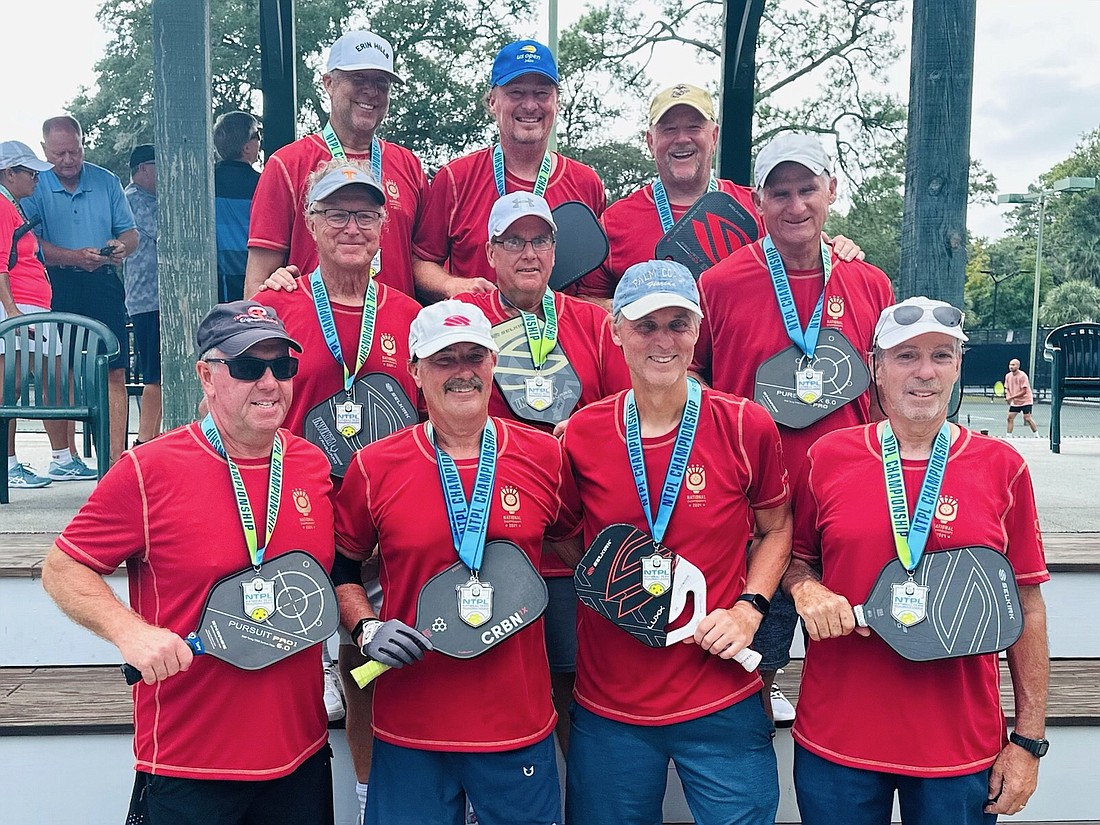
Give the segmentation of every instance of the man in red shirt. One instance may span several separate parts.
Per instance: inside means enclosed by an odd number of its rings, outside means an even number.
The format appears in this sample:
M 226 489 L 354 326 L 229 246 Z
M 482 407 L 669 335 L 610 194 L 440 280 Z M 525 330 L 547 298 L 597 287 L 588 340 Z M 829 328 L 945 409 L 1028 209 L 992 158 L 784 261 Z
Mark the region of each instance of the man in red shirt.
M 392 84 L 404 82 L 394 71 L 393 51 L 387 39 L 366 30 L 344 34 L 332 46 L 323 83 L 330 100 L 330 120 L 320 133 L 310 134 L 276 151 L 267 159 L 254 195 L 250 222 L 244 295 L 252 297 L 271 273 L 288 262 L 304 273 L 312 272 L 318 263 L 315 244 L 304 223 L 306 178 L 322 164 L 334 158 L 367 161 L 386 194 L 387 217 L 381 233 L 381 250 L 374 263 L 378 281 L 413 296 L 411 240 L 429 186 L 419 160 L 409 149 L 377 138 L 376 133 L 387 112 Z
M 1038 437 L 1038 428 L 1032 416 L 1032 412 L 1034 400 L 1028 376 L 1022 369 L 1019 359 L 1012 359 L 1009 363 L 1009 371 L 1004 378 L 1005 397 L 1009 407 L 1008 411 L 1006 433 L 1012 434 L 1016 415 L 1022 412 L 1026 424 Z
M 321 645 L 314 645 L 256 671 L 239 669 L 211 655 L 195 657 L 183 638 L 197 627 L 209 591 L 221 578 L 258 567 L 260 576 L 287 551 L 303 550 L 327 571 L 333 563 L 333 526 L 328 462 L 318 448 L 280 428 L 292 400 L 297 362 L 288 352 L 300 349 L 272 310 L 250 301 L 217 305 L 200 323 L 195 337 L 200 358 L 196 367 L 210 414 L 201 422 L 181 427 L 123 454 L 52 547 L 43 566 L 43 586 L 72 619 L 108 640 L 145 679 L 134 687 L 135 755 L 142 801 L 147 825 L 243 825 L 255 822 L 290 822 L 332 825 L 333 805 L 326 715 L 322 703 Z M 129 607 L 122 603 L 102 579 L 125 562 L 129 571 Z
M 375 686 L 373 726 L 375 735 L 365 821 L 370 825 L 399 822 L 446 825 L 462 821 L 468 797 L 482 825 L 549 825 L 560 821 L 560 797 L 553 736 L 555 722 L 541 618 L 529 623 L 507 609 L 508 593 L 542 585 L 536 568 L 544 538 L 565 539 L 577 530 L 579 504 L 557 440 L 544 432 L 487 415 L 497 348 L 484 313 L 472 305 L 450 299 L 422 309 L 411 327 L 409 370 L 425 398 L 429 420 L 372 443 L 356 453 L 336 500 L 339 560 L 334 572 L 343 623 L 368 658 L 394 668 L 378 677 Z M 480 637 L 501 640 L 468 659 L 426 651 L 432 644 L 416 629 L 422 588 L 445 570 L 462 577 L 445 598 L 431 605 L 433 633 L 445 633 L 448 626 L 484 628 Z M 359 562 L 377 554 L 384 600 L 379 618 L 358 582 Z M 509 577 L 480 580 L 476 576 L 490 553 L 509 560 Z M 476 617 L 459 606 L 480 597 Z
M 499 132 L 499 144 L 470 153 L 444 165 L 434 177 L 413 242 L 414 268 L 417 293 L 425 303 L 472 291 L 491 291 L 496 276 L 486 254 L 486 222 L 493 203 L 510 191 L 533 192 L 545 198 L 553 208 L 567 201 L 581 201 L 599 216 L 606 207 L 606 192 L 594 169 L 549 150 L 549 142 L 558 112 L 559 78 L 553 55 L 545 45 L 529 39 L 508 44 L 495 56 L 487 102 Z
M 945 303 L 920 297 L 883 310 L 875 332 L 873 373 L 887 420 L 825 434 L 810 449 L 796 490 L 794 558 L 783 580 L 810 635 L 795 726 L 795 785 L 803 824 L 888 825 L 896 792 L 906 825 L 978 825 L 1021 812 L 1036 786 L 1039 759 L 1048 749 L 1044 735 L 1049 666 L 1045 611 L 1039 585 L 1048 580 L 1031 482 L 1025 461 L 1008 445 L 946 422 L 952 389 L 960 374 L 963 340 L 961 311 Z M 975 545 L 997 549 L 1008 557 L 1019 585 L 1024 631 L 1007 653 L 1015 700 L 1015 730 L 1008 739 L 1000 700 L 998 655 L 990 654 L 917 662 L 904 659 L 869 629 L 856 627 L 852 606 L 863 603 L 883 566 L 897 556 L 913 571 L 922 554 Z M 929 613 L 936 607 L 934 587 L 927 595 Z
M 893 302 L 891 283 L 883 271 L 860 260 L 843 261 L 822 239 L 822 229 L 837 189 L 829 158 L 817 138 L 788 132 L 773 139 L 756 157 L 754 199 L 770 234 L 736 252 L 702 274 L 699 285 L 704 316 L 692 370 L 716 389 L 752 399 L 759 387 L 769 386 L 768 409 L 779 424 L 788 470 L 796 478 L 809 447 L 824 432 L 871 421 L 871 396 L 859 387 L 859 375 L 866 381 L 865 359 L 880 310 Z M 761 675 L 771 685 L 775 671 L 787 664 L 797 618 L 789 599 L 779 593 L 753 647 L 762 654 Z M 777 723 L 790 725 L 794 708 L 773 693 Z M 805 377 L 804 400 L 796 394 L 796 375 Z M 781 415 L 777 403 L 793 398 Z
M 788 484 L 778 431 L 763 409 L 745 400 L 706 388 L 687 376 L 701 318 L 695 281 L 685 266 L 669 261 L 649 261 L 629 268 L 615 290 L 613 336 L 623 349 L 633 387 L 575 413 L 565 431 L 564 446 L 584 508 L 584 539 L 589 545 L 600 531 L 615 523 L 631 524 L 697 567 L 706 579 L 705 613 L 692 636 L 668 648 L 648 648 L 592 609 L 579 607 L 576 703 L 568 757 L 567 822 L 642 825 L 659 821 L 669 761 L 676 763 L 692 813 L 698 822 L 774 823 L 779 795 L 771 726 L 760 700 L 761 679 L 729 660 L 750 644 L 789 558 L 791 534 Z M 761 538 L 750 556 L 746 551 L 754 523 Z M 668 617 L 670 624 L 684 625 L 687 617 Z

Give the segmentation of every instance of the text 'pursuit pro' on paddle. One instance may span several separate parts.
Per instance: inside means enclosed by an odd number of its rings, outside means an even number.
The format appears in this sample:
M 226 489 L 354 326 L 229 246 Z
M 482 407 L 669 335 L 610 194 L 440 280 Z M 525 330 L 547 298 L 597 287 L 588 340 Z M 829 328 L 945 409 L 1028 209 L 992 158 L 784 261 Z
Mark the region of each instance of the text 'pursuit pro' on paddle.
M 609 250 L 609 242 L 593 211 L 586 204 L 576 201 L 568 201 L 550 210 L 557 228 L 556 236 L 555 261 L 549 280 L 549 287 L 555 291 L 561 291 L 597 268 L 604 262 Z
M 697 566 L 654 541 L 645 532 L 627 524 L 614 524 L 599 532 L 575 569 L 574 580 L 578 597 L 581 602 L 649 647 L 668 647 L 693 636 L 699 623 L 707 614 L 707 587 L 705 578 Z M 749 671 L 755 670 L 761 658 L 758 653 L 746 647 L 732 658 Z M 683 618 L 690 593 L 693 605 L 691 618 L 680 627 L 670 631 L 665 629 Z
M 250 566 L 221 580 L 211 589 L 200 617 L 199 627 L 184 639 L 196 655 L 208 654 L 244 670 L 260 670 L 325 640 L 335 632 L 340 621 L 334 588 L 328 574 L 314 558 L 304 551 L 294 550 L 265 561 L 258 571 Z M 142 680 L 141 672 L 127 663 L 121 666 L 128 685 Z
M 470 582 L 470 569 L 459 560 L 428 581 L 420 591 L 417 606 L 416 629 L 431 641 L 435 651 L 457 659 L 470 659 L 482 654 L 536 622 L 547 608 L 548 594 L 545 582 L 521 548 L 508 541 L 491 541 L 486 544 L 478 579 L 479 586 L 491 592 L 491 597 L 481 603 L 491 605 L 487 612 L 472 613 L 463 606 L 463 590 Z M 371 661 L 351 671 L 358 686 L 363 688 L 389 667 L 378 662 Z
M 690 207 L 657 244 L 654 252 L 656 259 L 671 259 L 686 266 L 697 279 L 706 270 L 744 246 L 751 244 L 759 238 L 757 219 L 728 193 L 717 191 L 705 194 Z
M 342 390 L 311 409 L 303 421 L 303 436 L 323 451 L 330 462 L 331 474 L 340 477 L 344 476 L 355 451 L 418 421 L 417 410 L 400 385 L 392 376 L 376 371 L 363 376 L 354 383 L 350 395 Z
M 853 608 L 858 626 L 869 627 L 900 655 L 912 661 L 926 661 L 999 652 L 1013 645 L 1022 634 L 1024 617 L 1015 576 L 1010 561 L 1001 553 L 988 547 L 970 546 L 924 554 L 911 576 L 897 558 L 892 559 L 881 571 L 865 603 Z

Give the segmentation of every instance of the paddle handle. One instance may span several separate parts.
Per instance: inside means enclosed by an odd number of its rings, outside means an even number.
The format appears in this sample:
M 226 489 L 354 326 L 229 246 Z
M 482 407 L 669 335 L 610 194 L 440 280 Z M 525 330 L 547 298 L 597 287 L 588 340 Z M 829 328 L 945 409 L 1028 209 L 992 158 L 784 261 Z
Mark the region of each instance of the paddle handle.
M 746 671 L 751 672 L 755 671 L 761 662 L 761 655 L 756 651 L 749 648 L 744 648 L 733 657 L 734 661 L 738 662 Z
M 863 605 L 857 605 L 853 607 L 856 624 L 860 627 L 870 627 L 866 617 Z
M 380 675 L 390 668 L 386 665 L 376 661 L 370 660 L 364 664 L 351 670 L 351 675 L 360 689 L 364 688 Z
M 142 673 L 136 668 L 128 663 L 121 665 L 120 669 L 125 678 L 127 685 L 133 685 L 142 680 Z M 192 632 L 183 638 L 195 655 L 201 655 L 205 653 L 205 650 L 201 640 L 196 633 Z

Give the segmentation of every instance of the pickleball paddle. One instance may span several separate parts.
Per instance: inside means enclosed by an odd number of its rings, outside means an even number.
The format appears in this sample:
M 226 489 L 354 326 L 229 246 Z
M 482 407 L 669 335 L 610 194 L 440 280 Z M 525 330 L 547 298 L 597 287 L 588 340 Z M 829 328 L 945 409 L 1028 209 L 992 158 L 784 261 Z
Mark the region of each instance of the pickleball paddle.
M 654 541 L 646 532 L 627 524 L 613 524 L 601 531 L 592 542 L 576 568 L 574 579 L 578 597 L 581 602 L 649 647 L 666 647 L 693 636 L 698 624 L 707 613 L 707 588 L 705 578 L 697 566 Z M 760 655 L 747 647 L 732 657 L 748 671 L 754 670 L 760 662 Z M 684 625 L 668 632 L 666 628 L 683 619 L 690 593 L 693 605 L 692 615 Z M 672 576 L 651 573 L 646 570 L 669 569 Z
M 486 545 L 479 574 L 480 586 L 492 588 L 492 615 L 462 618 L 458 591 L 470 582 L 470 569 L 459 560 L 428 581 L 420 591 L 417 604 L 416 630 L 431 640 L 434 650 L 453 658 L 467 659 L 479 656 L 534 623 L 544 612 L 548 602 L 546 583 L 521 548 L 509 541 L 490 541 Z M 389 667 L 376 660 L 350 671 L 358 686 L 363 688 Z
M 697 279 L 704 271 L 742 247 L 752 243 L 759 238 L 759 229 L 756 217 L 727 193 L 718 191 L 708 193 L 699 198 L 671 228 L 656 245 L 655 254 L 656 259 L 671 259 L 685 265 Z
M 897 558 L 892 559 L 881 571 L 865 602 L 853 608 L 858 626 L 869 627 L 900 655 L 912 661 L 925 661 L 998 652 L 1010 647 L 1022 635 L 1023 615 L 1016 579 L 1010 561 L 1001 553 L 988 547 L 969 546 L 924 554 L 910 581 L 908 572 Z
M 561 291 L 601 265 L 608 254 L 609 246 L 607 237 L 590 207 L 578 201 L 567 201 L 551 210 L 557 230 L 556 235 L 555 261 L 549 280 L 549 287 L 555 291 Z
M 294 550 L 265 561 L 258 572 L 251 566 L 222 579 L 211 589 L 200 617 L 199 627 L 184 639 L 196 655 L 208 654 L 244 670 L 259 670 L 327 639 L 338 628 L 339 618 L 334 587 L 324 567 L 305 551 Z M 120 666 L 128 684 L 134 684 L 142 679 L 140 671 L 128 663 Z

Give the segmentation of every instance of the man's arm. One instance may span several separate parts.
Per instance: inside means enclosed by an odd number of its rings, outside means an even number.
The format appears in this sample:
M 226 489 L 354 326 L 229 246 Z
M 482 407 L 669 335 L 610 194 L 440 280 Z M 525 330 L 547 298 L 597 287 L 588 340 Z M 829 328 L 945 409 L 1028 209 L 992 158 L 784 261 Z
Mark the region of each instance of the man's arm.
M 413 275 L 417 298 L 425 305 L 450 298 L 465 292 L 491 292 L 497 287 L 485 278 L 466 278 L 455 276 L 447 272 L 440 264 L 421 259 L 414 254 L 412 258 Z
M 258 247 L 249 247 L 248 251 L 243 292 L 245 299 L 252 299 L 269 276 L 286 263 L 288 253 L 284 251 L 274 250 Z
M 830 590 L 821 583 L 820 572 L 804 560 L 796 557 L 792 559 L 782 581 L 782 587 L 791 596 L 799 616 L 803 619 L 810 637 L 815 641 L 847 635 L 854 630 L 865 637 L 871 633 L 869 628 L 857 627 L 852 606 L 847 598 Z
M 88 271 L 92 271 L 104 265 L 109 259 L 99 255 L 97 249 L 89 248 L 70 249 L 58 246 L 40 237 L 39 244 L 47 266 L 58 266 L 76 268 Z
M 188 669 L 193 657 L 192 651 L 179 635 L 169 630 L 151 625 L 120 601 L 112 590 L 98 573 L 64 553 L 55 544 L 48 553 L 42 569 L 43 587 L 68 617 L 116 646 L 125 661 L 140 670 L 146 683 L 153 684 Z
M 1015 709 L 1015 731 L 1023 737 L 1037 739 L 1044 738 L 1049 680 L 1049 649 L 1046 625 L 1045 605 L 1038 585 L 1020 586 L 1020 597 L 1024 621 L 1024 629 L 1018 641 L 1006 651 L 1013 688 Z M 1010 741 L 1005 745 L 991 769 L 989 784 L 989 802 L 985 812 L 1010 815 L 1018 813 L 1034 792 L 1037 785 L 1039 759 Z
M 748 558 L 745 593 L 757 593 L 769 597 L 773 595 L 790 560 L 793 531 L 790 504 L 784 504 L 778 507 L 754 510 L 757 536 Z M 725 659 L 731 658 L 751 643 L 763 617 L 750 603 L 738 601 L 728 608 L 718 608 L 700 621 L 693 638 L 684 642 L 695 642 L 711 653 Z

